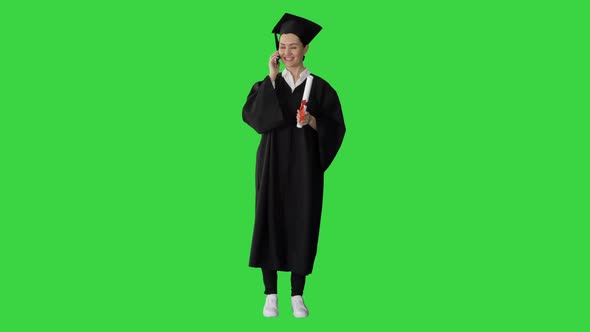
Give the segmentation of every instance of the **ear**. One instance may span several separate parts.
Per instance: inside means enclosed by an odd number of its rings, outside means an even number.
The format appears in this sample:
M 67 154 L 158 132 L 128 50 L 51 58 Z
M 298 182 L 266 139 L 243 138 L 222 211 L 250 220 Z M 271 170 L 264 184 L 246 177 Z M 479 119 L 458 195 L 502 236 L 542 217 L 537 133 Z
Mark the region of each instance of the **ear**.
M 304 55 L 307 53 L 309 48 L 309 44 L 305 46 L 304 49 Z

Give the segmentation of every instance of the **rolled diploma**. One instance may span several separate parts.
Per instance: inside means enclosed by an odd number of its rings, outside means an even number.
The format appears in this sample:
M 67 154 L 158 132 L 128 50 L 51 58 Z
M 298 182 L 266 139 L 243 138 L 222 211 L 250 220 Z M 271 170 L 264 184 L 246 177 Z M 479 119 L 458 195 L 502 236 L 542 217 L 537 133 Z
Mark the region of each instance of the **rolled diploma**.
M 302 119 L 304 118 L 306 110 L 307 110 L 307 101 L 308 101 L 311 88 L 313 80 L 313 76 L 309 75 L 307 78 L 301 103 L 298 111 L 299 113 L 299 118 Z M 298 129 L 303 127 L 298 121 L 297 125 Z

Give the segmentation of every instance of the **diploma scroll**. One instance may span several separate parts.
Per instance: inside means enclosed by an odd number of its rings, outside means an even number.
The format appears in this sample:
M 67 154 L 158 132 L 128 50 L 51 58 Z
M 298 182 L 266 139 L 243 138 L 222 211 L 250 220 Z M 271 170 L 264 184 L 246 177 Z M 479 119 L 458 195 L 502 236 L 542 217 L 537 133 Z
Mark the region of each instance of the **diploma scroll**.
M 307 78 L 304 91 L 303 97 L 298 111 L 300 121 L 301 120 L 303 120 L 307 109 L 307 104 L 313 80 L 313 76 L 309 75 Z M 298 121 L 297 125 L 298 129 L 303 127 Z

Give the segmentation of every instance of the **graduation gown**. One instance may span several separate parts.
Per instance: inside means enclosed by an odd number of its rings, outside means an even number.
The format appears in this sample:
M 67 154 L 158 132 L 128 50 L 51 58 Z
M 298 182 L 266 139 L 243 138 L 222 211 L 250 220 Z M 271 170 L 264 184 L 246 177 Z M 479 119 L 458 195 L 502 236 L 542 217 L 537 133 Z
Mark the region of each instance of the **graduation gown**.
M 323 193 L 324 173 L 331 164 L 341 145 L 345 132 L 345 126 L 340 103 L 336 91 L 325 81 L 315 74 L 306 110 L 316 118 L 317 131 L 307 125 L 300 129 L 296 127 L 296 116 L 304 91 L 305 83 L 300 84 L 293 92 L 280 73 L 276 79 L 274 88 L 268 75 L 263 81 L 255 83 L 248 96 L 242 112 L 243 120 L 261 135 L 261 140 L 257 150 L 255 174 L 256 201 L 255 208 L 255 221 L 250 255 L 249 266 L 284 271 L 291 271 L 305 276 L 312 272 L 318 244 Z

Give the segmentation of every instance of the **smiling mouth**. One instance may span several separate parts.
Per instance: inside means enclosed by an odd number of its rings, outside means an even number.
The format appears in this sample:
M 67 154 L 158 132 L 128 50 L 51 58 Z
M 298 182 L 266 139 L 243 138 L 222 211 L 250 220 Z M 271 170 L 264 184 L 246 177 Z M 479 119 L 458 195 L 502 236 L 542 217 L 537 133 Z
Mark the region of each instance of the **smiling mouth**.
M 295 58 L 293 57 L 283 57 L 283 60 L 286 61 L 291 61 Z

